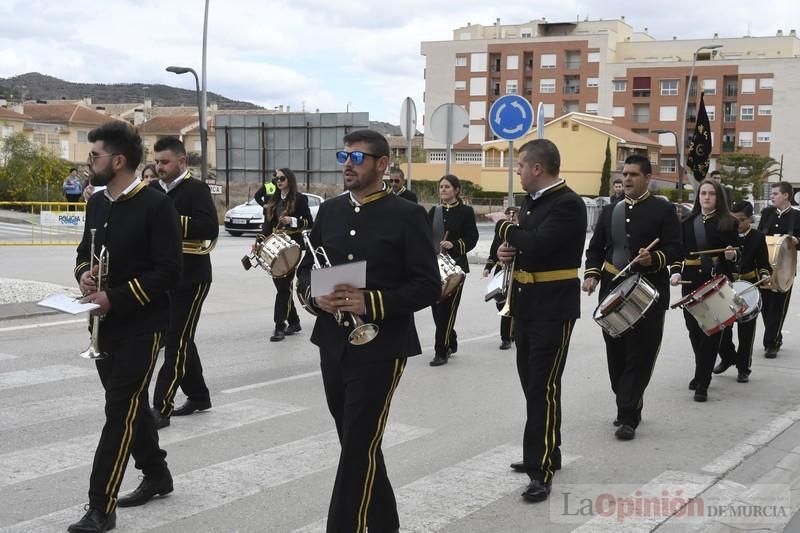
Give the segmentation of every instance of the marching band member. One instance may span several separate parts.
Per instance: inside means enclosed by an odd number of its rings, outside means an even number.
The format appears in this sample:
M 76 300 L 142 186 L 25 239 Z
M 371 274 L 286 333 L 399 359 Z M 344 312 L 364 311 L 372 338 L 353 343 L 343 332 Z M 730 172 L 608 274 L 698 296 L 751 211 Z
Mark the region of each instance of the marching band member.
M 791 184 L 787 182 L 772 183 L 771 200 L 773 205 L 764 209 L 757 229 L 766 235 L 791 235 L 796 248 L 800 237 L 800 213 L 792 208 L 790 198 L 793 191 Z M 786 293 L 776 292 L 766 289 L 761 291 L 762 301 L 762 315 L 765 327 L 763 342 L 766 358 L 776 358 L 782 344 L 782 328 L 788 308 L 792 290 L 790 289 Z
M 395 498 L 380 448 L 392 398 L 404 370 L 407 358 L 422 353 L 414 322 L 414 312 L 429 306 L 440 294 L 441 282 L 435 258 L 430 252 L 433 244 L 423 208 L 389 193 L 381 180 L 389 161 L 389 146 L 384 136 L 372 130 L 355 130 L 344 137 L 344 150 L 337 153 L 337 160 L 343 167 L 344 186 L 349 192 L 328 200 L 321 205 L 310 236 L 314 249 L 322 246 L 333 266 L 354 261 L 366 261 L 366 289 L 339 284 L 333 293 L 312 299 L 309 294 L 313 256 L 308 251 L 298 268 L 298 293 L 318 312 L 310 342 L 319 346 L 322 377 L 328 407 L 333 417 L 342 447 L 327 519 L 327 532 L 396 532 L 400 528 Z M 349 344 L 348 337 L 353 327 L 351 313 L 379 326 L 379 332 L 371 341 L 360 345 Z M 334 317 L 343 314 L 340 324 Z
M 177 137 L 165 137 L 157 141 L 154 146 L 156 166 L 160 179 L 149 186 L 166 193 L 173 202 L 180 218 L 183 242 L 183 272 L 179 283 L 170 293 L 170 324 L 166 334 L 164 362 L 158 374 L 154 390 L 152 413 L 159 429 L 169 425 L 171 416 L 184 416 L 211 408 L 210 395 L 203 376 L 202 366 L 194 339 L 203 304 L 208 294 L 212 280 L 212 269 L 209 253 L 189 253 L 186 245 L 201 247 L 205 241 L 214 241 L 218 238 L 219 226 L 216 209 L 208 185 L 192 177 L 186 163 L 186 152 L 183 144 Z M 188 398 L 181 407 L 174 409 L 174 400 L 179 386 Z
M 497 261 L 497 250 L 502 243 L 497 235 L 495 235 L 491 244 L 489 256 L 483 270 L 483 277 L 487 278 L 490 276 L 495 275 L 503 269 L 503 265 Z M 511 316 L 501 316 L 500 327 L 500 333 L 501 343 L 499 347 L 500 350 L 509 350 L 513 341 L 513 320 Z M 518 225 L 518 208 L 514 207 L 508 207 L 504 212 L 506 219 Z M 504 308 L 505 299 L 501 302 L 495 302 L 499 312 Z
M 112 121 L 89 132 L 89 166 L 93 184 L 108 187 L 88 199 L 84 235 L 77 250 L 75 274 L 85 301 L 98 304 L 97 313 L 106 317 L 100 322 L 99 347 L 106 357 L 95 362 L 105 393 L 105 422 L 96 450 L 90 478 L 88 511 L 80 520 L 67 528 L 70 533 L 101 533 L 115 528 L 118 501 L 117 497 L 130 454 L 134 457 L 136 468 L 142 470 L 144 478 L 136 492 L 147 486 L 163 495 L 173 491 L 172 480 L 153 420 L 148 411 L 148 388 L 169 316 L 168 291 L 178 283 L 181 270 L 181 230 L 173 203 L 164 195 L 144 185 L 134 174 L 143 156 L 142 141 L 138 133 L 125 122 Z M 109 268 L 107 283 L 98 293 L 94 278 L 99 272 L 89 272 L 90 256 L 99 254 L 101 244 L 108 250 Z M 89 235 L 92 228 L 96 231 L 97 243 L 93 251 Z
M 626 158 L 622 173 L 625 199 L 603 209 L 586 253 L 586 266 L 582 290 L 591 295 L 600 282 L 599 301 L 603 301 L 612 289 L 625 279 L 625 274 L 616 283 L 611 280 L 635 258 L 639 257 L 629 271 L 633 274 L 639 273 L 657 289 L 659 298 L 635 325 L 616 339 L 603 330 L 611 387 L 616 396 L 617 412 L 614 425 L 618 427 L 614 435 L 621 440 L 632 440 L 641 418 L 644 393 L 651 377 L 660 347 L 670 294 L 668 266 L 682 257 L 681 230 L 674 206 L 668 202 L 652 196 L 648 190 L 652 174 L 651 164 L 647 156 L 633 155 Z M 645 248 L 658 237 L 660 243 L 650 251 Z
M 435 251 L 450 255 L 465 274 L 469 272 L 467 253 L 475 247 L 479 237 L 475 215 L 472 207 L 465 205 L 460 198 L 461 187 L 460 180 L 454 175 L 446 175 L 439 179 L 439 193 L 441 204 L 431 208 L 428 215 L 432 225 Z M 450 356 L 457 351 L 457 334 L 455 328 L 455 323 L 463 287 L 463 283 L 451 296 L 432 305 L 432 314 L 436 326 L 434 359 L 429 363 L 432 367 L 446 364 Z
M 561 381 L 574 325 L 580 314 L 580 283 L 578 276 L 586 235 L 587 216 L 584 201 L 560 179 L 560 154 L 555 144 L 546 139 L 537 139 L 524 144 L 519 151 L 518 172 L 522 188 L 528 193 L 520 209 L 519 226 L 507 221 L 499 221 L 494 232 L 503 243 L 497 253 L 499 262 L 512 265 L 513 277 L 507 296 L 514 321 L 518 373 L 527 404 L 527 416 L 523 439 L 523 461 L 511 464 L 511 468 L 528 474 L 531 481 L 522 495 L 527 501 L 540 502 L 549 496 L 554 471 L 561 467 Z
M 403 170 L 397 167 L 390 169 L 390 178 L 392 193 L 414 203 L 418 203 L 417 195 L 405 187 L 405 179 Z
M 760 279 L 769 278 L 771 271 L 767 246 L 764 234 L 751 227 L 753 207 L 749 202 L 741 201 L 733 204 L 731 208 L 732 215 L 738 220 L 738 231 L 742 248 L 734 279 L 755 283 Z M 745 322 L 737 322 L 739 348 L 733 344 L 732 336 L 733 327 L 727 328 L 723 331 L 719 352 L 721 361 L 713 370 L 714 375 L 724 373 L 730 366 L 736 365 L 738 371 L 737 382 L 742 383 L 748 382 L 751 371 L 752 356 L 757 320 L 753 319 Z
M 682 223 L 682 229 L 684 258 L 682 271 L 680 263 L 671 264 L 671 285 L 677 285 L 684 279 L 691 283 L 682 285 L 682 295 L 687 296 L 717 275 L 725 275 L 729 280 L 733 279 L 739 244 L 737 220 L 730 215 L 721 185 L 713 180 L 707 179 L 700 183 L 692 212 Z M 695 374 L 689 385 L 689 389 L 694 391 L 694 401 L 706 402 L 714 365 L 719 348 L 722 335 L 721 331 L 713 335 L 707 336 L 692 315 L 684 308 L 684 316 L 695 358 Z M 723 248 L 724 252 L 694 256 L 692 252 Z
M 286 167 L 275 171 L 273 178 L 276 186 L 276 190 L 264 205 L 264 222 L 262 228 L 262 233 L 265 238 L 277 231 L 284 232 L 303 247 L 301 231 L 310 228 L 312 224 L 312 217 L 306 196 L 298 191 L 296 178 L 293 172 Z M 292 285 L 296 273 L 293 272 L 283 278 L 272 278 L 277 291 L 274 308 L 274 317 L 275 329 L 269 341 L 275 342 L 284 340 L 285 336 L 301 331 L 300 320 L 292 296 Z

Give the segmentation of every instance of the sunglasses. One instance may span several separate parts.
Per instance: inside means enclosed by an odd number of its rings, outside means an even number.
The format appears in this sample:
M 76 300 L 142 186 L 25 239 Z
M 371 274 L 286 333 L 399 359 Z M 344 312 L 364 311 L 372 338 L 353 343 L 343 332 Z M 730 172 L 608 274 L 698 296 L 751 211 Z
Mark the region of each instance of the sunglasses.
M 286 180 L 287 178 L 284 176 L 274 176 L 273 179 L 276 182 L 282 182 Z
M 390 179 L 391 183 L 393 183 L 397 184 L 402 183 L 403 180 L 401 179 Z
M 337 161 L 340 165 L 344 165 L 349 158 L 354 165 L 361 165 L 364 161 L 365 156 L 369 156 L 377 159 L 379 157 L 370 153 L 359 151 L 354 151 L 350 152 L 342 150 L 336 152 L 336 157 Z

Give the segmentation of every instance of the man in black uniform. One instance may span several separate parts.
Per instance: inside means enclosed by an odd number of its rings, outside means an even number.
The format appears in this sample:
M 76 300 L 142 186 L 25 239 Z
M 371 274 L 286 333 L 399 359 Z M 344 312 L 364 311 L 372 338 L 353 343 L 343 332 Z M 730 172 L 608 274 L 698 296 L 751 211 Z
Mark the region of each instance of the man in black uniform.
M 324 202 L 320 207 L 310 238 L 314 247 L 323 246 L 333 265 L 357 261 L 367 261 L 366 289 L 340 284 L 333 293 L 310 299 L 311 254 L 306 254 L 298 269 L 298 291 L 302 300 L 315 307 L 318 313 L 311 339 L 319 348 L 323 383 L 329 409 L 334 419 L 342 448 L 328 515 L 327 532 L 386 533 L 400 530 L 394 494 L 386 472 L 381 446 L 392 397 L 405 367 L 407 357 L 422 353 L 412 314 L 432 304 L 440 294 L 441 282 L 434 254 L 431 234 L 423 208 L 393 195 L 384 187 L 381 178 L 389 162 L 389 146 L 382 134 L 369 130 L 357 130 L 344 137 L 344 150 L 336 154 L 343 167 L 344 186 L 349 192 Z M 380 327 L 377 337 L 363 345 L 349 344 L 348 338 L 353 326 L 351 313 Z M 342 313 L 341 324 L 333 316 Z
M 396 167 L 390 170 L 390 180 L 392 189 L 392 193 L 414 203 L 418 203 L 417 195 L 413 192 L 405 187 L 405 179 L 403 170 Z
M 498 260 L 507 264 L 513 262 L 513 280 L 508 293 L 514 324 L 517 353 L 517 367 L 527 406 L 527 417 L 523 440 L 523 462 L 510 465 L 515 470 L 527 472 L 531 482 L 522 495 L 528 501 L 537 502 L 545 500 L 549 495 L 554 471 L 560 469 L 561 381 L 573 327 L 580 314 L 580 282 L 578 274 L 586 236 L 587 217 L 584 201 L 559 178 L 560 154 L 555 144 L 546 139 L 537 139 L 524 144 L 519 151 L 518 173 L 522 187 L 528 193 L 521 207 L 518 226 L 509 221 L 499 221 L 494 232 L 505 244 L 498 248 Z
M 218 236 L 218 222 L 216 210 L 207 184 L 193 178 L 186 165 L 186 153 L 183 143 L 175 137 L 166 137 L 157 141 L 154 146 L 156 165 L 160 180 L 149 185 L 167 194 L 171 198 L 180 217 L 183 242 L 183 271 L 179 285 L 170 292 L 170 324 L 166 336 L 164 362 L 158 374 L 153 397 L 153 415 L 159 428 L 169 426 L 169 417 L 186 415 L 211 408 L 209 392 L 203 377 L 202 366 L 194 339 L 203 303 L 208 293 L 212 279 L 212 272 L 209 251 Z M 174 410 L 174 399 L 179 386 L 187 396 L 187 401 L 180 407 Z
M 666 311 L 669 304 L 670 289 L 668 268 L 670 264 L 682 259 L 681 228 L 674 207 L 668 202 L 652 196 L 648 190 L 652 174 L 651 164 L 647 156 L 633 155 L 627 158 L 622 172 L 625 200 L 603 209 L 586 253 L 586 266 L 582 290 L 591 295 L 600 281 L 599 301 L 603 301 L 612 289 L 624 281 L 629 275 L 623 275 L 616 281 L 611 280 L 637 256 L 639 258 L 628 272 L 642 275 L 658 292 L 658 299 L 635 325 L 616 339 L 603 330 L 611 387 L 616 396 L 617 412 L 614 425 L 618 427 L 614 435 L 621 440 L 632 440 L 641 418 L 644 392 L 649 382 L 660 348 Z M 657 237 L 660 242 L 650 250 L 645 250 Z
M 496 234 L 491 245 L 489 256 L 483 270 L 483 277 L 495 276 L 502 271 L 503 267 L 497 260 L 497 250 L 502 243 Z M 499 347 L 500 350 L 506 350 L 510 349 L 513 341 L 513 319 L 509 316 L 501 316 L 500 327 L 500 331 L 501 343 Z M 516 224 L 518 223 L 518 208 L 514 207 L 508 207 L 504 212 L 506 219 Z M 496 298 L 496 306 L 498 311 L 502 311 L 505 305 L 505 298 Z
M 785 182 L 772 183 L 771 196 L 772 205 L 763 210 L 759 223 L 758 230 L 767 235 L 792 235 L 793 240 L 796 248 L 800 237 L 800 213 L 792 208 L 790 200 L 793 191 L 790 183 Z M 792 290 L 783 293 L 769 290 L 762 290 L 762 312 L 765 328 L 763 342 L 766 358 L 775 358 L 782 344 L 782 328 L 787 312 Z
M 115 528 L 117 495 L 131 453 L 146 482 L 156 482 L 160 495 L 172 492 L 172 479 L 165 460 L 166 452 L 160 449 L 156 429 L 148 411 L 147 392 L 163 334 L 169 319 L 167 291 L 177 284 L 181 268 L 181 244 L 179 223 L 174 207 L 167 197 L 145 186 L 134 174 L 143 154 L 141 137 L 125 122 L 111 122 L 89 132 L 88 139 L 92 144 L 89 156 L 89 168 L 94 186 L 107 186 L 106 190 L 91 197 L 87 205 L 85 230 L 77 252 L 75 275 L 84 296 L 83 301 L 98 304 L 97 313 L 104 317 L 99 324 L 99 349 L 106 357 L 97 361 L 96 366 L 105 391 L 105 422 L 95 454 L 90 480 L 88 513 L 67 529 L 72 533 L 101 533 Z M 97 266 L 90 272 L 91 255 L 99 255 L 102 247 L 107 250 L 109 270 L 98 291 L 94 276 L 98 276 Z M 90 230 L 96 231 L 93 250 Z

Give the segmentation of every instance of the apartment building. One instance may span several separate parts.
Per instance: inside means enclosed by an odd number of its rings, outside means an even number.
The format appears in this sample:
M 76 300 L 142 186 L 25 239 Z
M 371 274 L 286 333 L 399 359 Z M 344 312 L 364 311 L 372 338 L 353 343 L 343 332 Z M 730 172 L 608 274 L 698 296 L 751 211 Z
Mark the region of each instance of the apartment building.
M 470 25 L 454 30 L 451 41 L 422 42 L 421 51 L 426 58 L 424 103 L 426 119 L 441 104 L 453 101 L 468 110 L 470 117 L 469 137 L 455 146 L 456 161 L 480 161 L 481 143 L 494 139 L 488 123 L 488 111 L 494 101 L 504 94 L 521 94 L 535 105 L 542 101 L 546 120 L 573 112 L 612 117 L 615 125 L 661 143 L 662 149 L 656 171 L 664 181 L 677 181 L 677 146 L 682 134 L 687 145 L 694 129 L 700 91 L 704 92 L 713 135 L 712 168 L 721 154 L 736 151 L 769 155 L 783 163 L 783 178 L 800 184 L 800 153 L 795 149 L 800 141 L 797 125 L 800 114 L 800 106 L 795 105 L 800 87 L 800 42 L 794 30 L 766 37 L 719 38 L 716 33 L 703 40 L 657 40 L 645 31 L 636 31 L 623 19 L 553 23 L 542 19 L 514 25 L 501 25 L 499 18 L 492 26 Z M 424 144 L 432 160 L 440 157 L 446 147 L 426 134 Z M 684 118 L 684 100 L 689 90 L 689 110 Z M 691 82 L 688 77 L 696 54 L 695 70 Z M 718 45 L 714 50 L 700 48 Z

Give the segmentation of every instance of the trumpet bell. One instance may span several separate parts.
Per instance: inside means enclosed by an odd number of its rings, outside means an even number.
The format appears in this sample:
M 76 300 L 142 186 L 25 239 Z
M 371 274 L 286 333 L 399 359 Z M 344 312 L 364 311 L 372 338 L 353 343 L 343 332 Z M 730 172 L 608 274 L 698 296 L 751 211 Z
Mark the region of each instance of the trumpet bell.
M 379 334 L 379 328 L 376 324 L 366 323 L 355 328 L 350 333 L 348 339 L 350 344 L 358 346 L 366 344 L 373 340 Z

